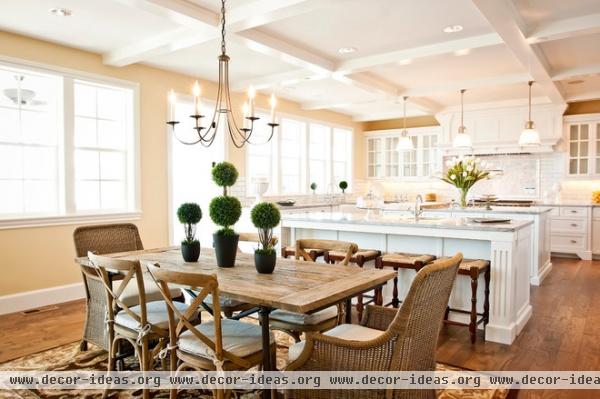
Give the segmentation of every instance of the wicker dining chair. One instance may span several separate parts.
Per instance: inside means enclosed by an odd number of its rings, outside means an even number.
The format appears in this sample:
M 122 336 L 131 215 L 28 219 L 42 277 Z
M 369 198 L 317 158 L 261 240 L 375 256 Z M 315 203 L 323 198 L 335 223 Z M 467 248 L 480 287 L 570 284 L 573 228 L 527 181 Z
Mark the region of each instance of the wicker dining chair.
M 169 305 L 164 300 L 154 301 L 147 301 L 144 280 L 139 260 L 127 260 L 98 255 L 88 252 L 90 267 L 101 280 L 105 291 L 108 305 L 105 323 L 113 327 L 109 331 L 108 372 L 115 370 L 115 361 L 119 341 L 127 341 L 134 349 L 141 371 L 148 371 L 153 369 L 154 358 L 158 358 L 160 350 L 166 347 L 169 335 L 168 333 L 169 317 L 167 310 Z M 137 284 L 138 301 L 139 305 L 129 306 L 120 299 L 123 293 L 129 284 Z M 177 301 L 174 305 L 180 312 L 188 312 L 188 306 Z M 190 309 L 190 315 L 194 315 L 197 321 L 197 309 Z M 148 390 L 144 390 L 144 397 L 148 397 Z M 114 274 L 118 275 L 118 278 L 110 278 Z M 108 395 L 108 390 L 104 391 L 104 397 Z M 163 361 L 163 370 L 166 370 L 165 363 Z M 152 343 L 157 343 L 151 348 Z
M 323 334 L 317 333 L 308 334 L 306 341 L 295 344 L 289 350 L 290 363 L 286 370 L 309 371 L 434 371 L 436 365 L 435 358 L 438 336 L 448 301 L 462 256 L 459 252 L 453 258 L 436 261 L 424 267 L 418 272 L 400 309 L 368 305 L 361 325 L 342 324 Z M 290 391 L 286 392 L 286 398 L 392 398 L 432 399 L 436 397 L 435 390 L 393 390 L 352 390 L 340 391 L 312 390 Z
M 169 343 L 167 349 L 169 353 L 170 367 L 171 371 L 181 371 L 186 369 L 216 371 L 246 370 L 261 364 L 263 351 L 262 342 L 262 330 L 259 325 L 247 323 L 241 321 L 221 318 L 218 283 L 216 275 L 183 272 L 171 269 L 161 268 L 159 264 L 147 264 L 146 266 L 158 285 L 168 306 L 169 332 Z M 193 300 L 187 312 L 183 312 L 172 299 L 169 292 L 169 284 L 193 287 L 200 290 L 198 294 Z M 191 318 L 193 309 L 198 307 L 209 293 L 215 299 L 213 320 L 195 326 Z M 276 345 L 274 337 L 271 332 L 270 337 L 270 354 L 274 365 L 276 353 Z M 214 393 L 217 398 L 223 397 L 224 392 L 217 389 Z M 170 397 L 176 399 L 177 390 L 171 390 Z
M 301 333 L 317 331 L 324 331 L 332 328 L 341 322 L 343 313 L 340 305 L 335 305 L 310 314 L 302 314 L 279 309 L 273 311 L 270 316 L 270 325 L 272 329 L 283 331 L 293 337 L 296 342 L 299 342 Z M 296 241 L 295 252 L 296 260 L 300 260 L 300 257 L 309 262 L 315 262 L 307 249 L 317 249 L 325 251 L 339 251 L 345 254 L 344 259 L 339 264 L 347 265 L 353 254 L 358 250 L 358 246 L 354 243 L 331 240 L 301 239 Z
M 77 257 L 85 257 L 89 251 L 99 254 L 104 254 L 140 250 L 144 249 L 137 227 L 132 223 L 118 224 L 94 225 L 78 227 L 73 231 L 73 238 Z M 107 309 L 104 288 L 100 279 L 93 273 L 86 273 L 85 266 L 81 268 L 86 297 L 86 316 L 82 340 L 80 346 L 81 350 L 86 350 L 88 341 L 106 350 L 109 350 L 108 333 L 104 320 Z
M 73 233 L 73 238 L 77 257 L 85 257 L 89 251 L 99 255 L 140 250 L 144 248 L 136 225 L 128 223 L 108 224 L 82 226 L 75 229 Z M 105 350 L 109 350 L 108 331 L 104 322 L 107 311 L 107 305 L 104 287 L 100 279 L 94 274 L 86 273 L 85 266 L 80 266 L 82 274 L 86 297 L 86 316 L 80 350 L 87 350 L 88 341 Z M 137 284 L 130 284 L 119 299 L 129 306 L 133 306 L 138 304 Z M 155 286 L 147 284 L 146 296 L 149 301 L 159 300 L 163 297 Z M 174 289 L 172 294 L 175 296 L 182 291 Z

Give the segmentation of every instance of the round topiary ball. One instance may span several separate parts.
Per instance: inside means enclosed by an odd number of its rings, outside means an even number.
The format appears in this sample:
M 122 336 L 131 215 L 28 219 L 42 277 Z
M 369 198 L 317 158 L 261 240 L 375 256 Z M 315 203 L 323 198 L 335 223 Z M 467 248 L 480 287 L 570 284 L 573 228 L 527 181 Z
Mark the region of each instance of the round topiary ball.
M 202 217 L 202 213 L 201 209 L 199 205 L 195 203 L 184 203 L 177 209 L 177 216 L 180 223 L 185 224 L 196 224 L 200 221 Z
M 210 217 L 215 224 L 227 228 L 235 224 L 241 216 L 242 208 L 240 201 L 236 197 L 222 196 L 213 198 L 209 205 L 209 211 Z
M 280 211 L 274 204 L 267 202 L 257 204 L 252 210 L 251 213 L 251 219 L 254 226 L 260 229 L 271 229 L 275 227 L 279 224 L 281 217 Z
M 345 181 L 341 181 L 339 184 L 339 188 L 343 191 L 345 191 L 348 187 L 348 183 Z
M 213 180 L 218 186 L 223 187 L 229 187 L 234 185 L 238 178 L 239 174 L 236 168 L 232 163 L 226 162 L 222 162 L 215 165 L 212 170 L 212 176 Z

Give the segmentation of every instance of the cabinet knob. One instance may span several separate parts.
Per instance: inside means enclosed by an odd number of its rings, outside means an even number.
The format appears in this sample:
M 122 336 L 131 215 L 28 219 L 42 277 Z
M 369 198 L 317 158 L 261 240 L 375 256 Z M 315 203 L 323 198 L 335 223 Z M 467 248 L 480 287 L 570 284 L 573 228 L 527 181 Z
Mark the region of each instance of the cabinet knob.
M 571 227 L 577 227 L 578 225 L 574 223 L 573 224 L 572 222 Z
M 571 210 L 571 214 L 572 212 L 573 214 L 578 212 L 575 210 Z
M 569 241 L 573 244 L 576 244 L 578 242 L 575 240 L 571 240 Z

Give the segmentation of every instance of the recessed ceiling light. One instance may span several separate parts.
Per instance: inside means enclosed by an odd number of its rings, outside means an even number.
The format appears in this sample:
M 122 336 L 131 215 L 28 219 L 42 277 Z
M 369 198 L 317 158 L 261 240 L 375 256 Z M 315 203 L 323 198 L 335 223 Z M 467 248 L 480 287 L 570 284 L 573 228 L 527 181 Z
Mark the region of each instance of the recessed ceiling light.
M 338 53 L 343 54 L 348 54 L 353 53 L 357 51 L 357 49 L 353 47 L 342 47 L 338 49 Z
M 459 32 L 463 30 L 463 26 L 459 25 L 450 25 L 443 28 L 443 30 L 444 33 L 454 33 Z
M 70 16 L 72 15 L 72 11 L 66 8 L 53 8 L 49 10 L 49 13 L 53 14 L 53 15 L 65 17 Z
M 584 80 L 572 80 L 574 81 L 569 81 L 568 84 L 571 85 L 575 85 L 584 83 Z
M 454 54 L 456 56 L 462 56 L 467 55 L 471 53 L 471 49 L 467 48 L 468 49 L 463 49 L 455 51 Z

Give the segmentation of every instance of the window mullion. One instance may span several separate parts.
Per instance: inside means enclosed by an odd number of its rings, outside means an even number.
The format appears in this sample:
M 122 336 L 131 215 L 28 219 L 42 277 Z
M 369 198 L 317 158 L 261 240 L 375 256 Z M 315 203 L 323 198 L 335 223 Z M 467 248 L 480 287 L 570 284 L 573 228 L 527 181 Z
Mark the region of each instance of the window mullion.
M 75 197 L 75 176 L 74 153 L 74 90 L 73 79 L 69 77 L 65 77 L 63 81 L 63 127 L 64 131 L 63 138 L 63 158 L 64 166 L 63 170 L 64 188 L 64 210 L 66 214 L 73 214 L 76 212 Z

